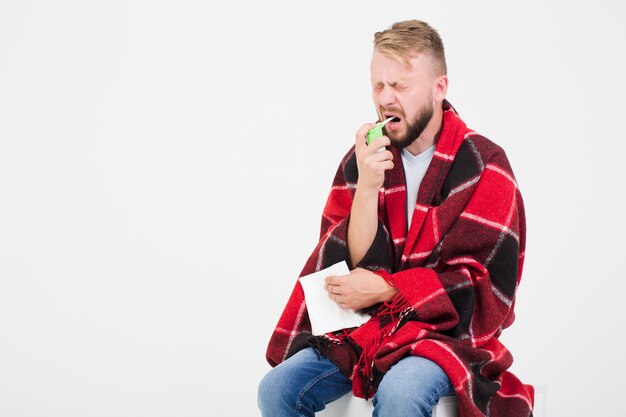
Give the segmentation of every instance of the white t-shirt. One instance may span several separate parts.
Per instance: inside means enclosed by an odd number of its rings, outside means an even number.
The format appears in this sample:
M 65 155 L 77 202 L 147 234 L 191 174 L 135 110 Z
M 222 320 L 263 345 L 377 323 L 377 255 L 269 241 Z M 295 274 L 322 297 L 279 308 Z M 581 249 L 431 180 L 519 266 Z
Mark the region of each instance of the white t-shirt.
M 410 227 L 411 222 L 416 203 L 417 196 L 420 185 L 434 154 L 435 148 L 435 144 L 433 146 L 421 153 L 415 156 L 405 149 L 402 150 L 402 159 L 406 181 L 407 203 L 407 223 Z

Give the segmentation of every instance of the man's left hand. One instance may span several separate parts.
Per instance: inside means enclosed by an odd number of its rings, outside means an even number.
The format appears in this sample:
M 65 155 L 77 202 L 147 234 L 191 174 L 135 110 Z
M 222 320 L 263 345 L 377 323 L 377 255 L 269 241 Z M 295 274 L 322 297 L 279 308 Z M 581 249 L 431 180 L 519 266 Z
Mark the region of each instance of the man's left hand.
M 325 289 L 328 293 L 329 297 L 338 304 L 341 308 L 348 309 L 357 310 L 372 306 L 377 303 L 387 301 L 395 295 L 397 290 L 389 285 L 382 277 L 368 270 L 360 268 L 356 268 L 347 275 L 327 277 L 325 281 Z

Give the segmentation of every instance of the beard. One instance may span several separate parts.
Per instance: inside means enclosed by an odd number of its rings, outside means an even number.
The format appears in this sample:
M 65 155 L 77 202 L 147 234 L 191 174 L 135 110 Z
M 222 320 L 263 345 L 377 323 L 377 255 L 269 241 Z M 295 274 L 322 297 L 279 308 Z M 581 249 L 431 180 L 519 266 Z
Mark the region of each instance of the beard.
M 431 101 L 428 105 L 424 106 L 413 121 L 407 121 L 407 131 L 405 135 L 397 136 L 392 132 L 387 131 L 385 127 L 383 128 L 386 136 L 388 136 L 394 146 L 399 149 L 403 149 L 409 146 L 418 139 L 423 132 L 433 116 L 434 108 Z

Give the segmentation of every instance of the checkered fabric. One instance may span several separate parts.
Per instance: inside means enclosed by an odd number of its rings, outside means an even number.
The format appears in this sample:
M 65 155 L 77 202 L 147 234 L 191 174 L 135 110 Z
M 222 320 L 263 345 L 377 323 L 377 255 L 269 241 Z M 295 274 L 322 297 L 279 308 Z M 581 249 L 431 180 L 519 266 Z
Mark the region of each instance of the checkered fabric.
M 514 320 L 515 293 L 521 278 L 525 244 L 525 220 L 522 198 L 504 150 L 468 128 L 448 102 L 444 102 L 444 123 L 432 161 L 420 186 L 411 226 L 407 227 L 405 178 L 399 150 L 390 147 L 396 162 L 393 170 L 387 172 L 385 182 L 379 193 L 379 228 L 373 244 L 358 267 L 366 268 L 380 275 L 398 289 L 397 297 L 371 310 L 372 318 L 362 326 L 324 336 L 331 348 L 323 351 L 353 382 L 353 394 L 366 398 L 374 393 L 380 379 L 391 366 L 407 355 L 421 356 L 432 360 L 442 367 L 449 377 L 458 397 L 460 416 L 518 417 L 532 415 L 533 386 L 522 384 L 508 369 L 514 358 L 497 338 Z M 350 210 L 358 176 L 355 153 L 353 147 L 343 159 L 335 177 L 322 217 L 320 240 L 300 274 L 307 275 L 343 260 L 350 264 L 346 241 Z M 267 348 L 267 361 L 273 366 L 283 361 L 294 347 L 294 340 L 310 333 L 310 323 L 301 285 L 297 282 Z M 350 352 L 356 352 L 357 357 L 350 360 Z

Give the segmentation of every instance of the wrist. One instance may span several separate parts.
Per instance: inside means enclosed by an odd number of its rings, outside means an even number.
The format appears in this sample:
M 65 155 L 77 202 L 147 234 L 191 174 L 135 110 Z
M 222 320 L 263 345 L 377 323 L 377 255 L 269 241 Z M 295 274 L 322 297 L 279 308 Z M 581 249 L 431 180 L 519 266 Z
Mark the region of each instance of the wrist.
M 374 273 L 381 278 L 383 282 L 384 288 L 381 292 L 381 297 L 379 301 L 382 302 L 386 302 L 396 295 L 396 293 L 399 291 L 395 288 L 392 275 L 383 270 L 379 270 Z
M 397 289 L 393 287 L 389 287 L 389 288 L 383 295 L 383 300 L 382 298 L 381 302 L 386 302 L 393 298 L 397 293 L 398 291 Z
M 359 182 L 357 182 L 355 194 L 355 198 L 359 197 L 364 200 L 376 200 L 377 202 L 379 192 L 379 188 L 375 187 L 368 186 Z

